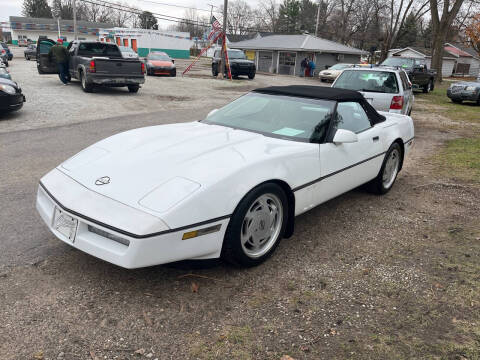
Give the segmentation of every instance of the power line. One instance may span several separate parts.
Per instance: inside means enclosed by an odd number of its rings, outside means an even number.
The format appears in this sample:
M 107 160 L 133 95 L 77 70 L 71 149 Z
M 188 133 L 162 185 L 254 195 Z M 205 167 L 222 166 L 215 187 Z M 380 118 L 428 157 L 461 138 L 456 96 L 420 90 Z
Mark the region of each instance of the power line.
M 166 3 L 149 0 L 140 0 L 138 1 L 149 3 L 160 5 L 175 7 L 187 9 L 197 10 L 198 11 L 211 12 L 211 10 L 205 9 L 201 9 L 193 7 L 184 6 L 180 5 Z M 213 11 L 213 12 L 221 14 L 223 12 L 217 11 Z M 219 7 L 212 5 L 208 5 L 217 8 Z

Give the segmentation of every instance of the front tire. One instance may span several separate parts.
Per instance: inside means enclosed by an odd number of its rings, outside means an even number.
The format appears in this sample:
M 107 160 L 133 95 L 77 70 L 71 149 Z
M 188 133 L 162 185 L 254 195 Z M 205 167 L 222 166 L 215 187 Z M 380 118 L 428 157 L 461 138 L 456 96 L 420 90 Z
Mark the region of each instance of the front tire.
M 248 76 L 249 79 L 252 80 L 255 78 L 256 73 L 254 72 L 250 72 Z
M 218 70 L 216 65 L 212 66 L 212 75 L 213 77 L 217 77 L 218 75 Z
M 423 87 L 423 91 L 424 93 L 428 93 L 433 90 L 434 86 L 433 84 L 433 80 L 430 79 L 428 83 Z
M 462 100 L 460 99 L 452 99 L 452 102 L 456 104 L 462 104 Z
M 380 171 L 376 178 L 372 180 L 369 184 L 370 191 L 377 194 L 382 195 L 387 193 L 393 186 L 397 177 L 401 165 L 403 154 L 400 145 L 395 141 L 390 147 L 386 154 L 385 158 Z
M 284 192 L 280 186 L 272 183 L 266 183 L 256 187 L 247 194 L 238 205 L 232 216 L 226 231 L 222 251 L 222 257 L 225 261 L 238 266 L 249 267 L 258 265 L 263 262 L 272 254 L 282 238 L 284 234 L 288 218 L 288 201 Z

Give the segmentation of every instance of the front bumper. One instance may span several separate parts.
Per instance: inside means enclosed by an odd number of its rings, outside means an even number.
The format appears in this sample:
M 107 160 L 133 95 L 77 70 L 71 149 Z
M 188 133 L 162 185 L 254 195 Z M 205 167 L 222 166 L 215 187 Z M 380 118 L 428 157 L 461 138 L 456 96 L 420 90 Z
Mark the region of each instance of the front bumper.
M 447 89 L 447 96 L 451 99 L 455 100 L 470 101 L 477 101 L 480 95 L 478 91 L 472 90 L 471 91 L 463 90 L 453 92 L 451 89 Z
M 333 81 L 332 82 L 337 78 L 337 75 L 329 75 L 319 74 L 320 81 L 321 80 Z
M 4 95 L 0 95 L 0 110 L 5 111 L 15 111 L 21 109 L 23 106 L 23 104 L 26 100 L 24 95 L 20 93 L 16 93 L 15 95 L 10 95 L 8 94 Z
M 37 192 L 36 208 L 42 218 L 53 234 L 62 241 L 86 253 L 116 265 L 126 268 L 137 268 L 161 264 L 188 259 L 215 258 L 220 256 L 223 239 L 229 219 L 225 218 L 207 224 L 187 226 L 177 229 L 169 229 L 160 219 L 89 190 L 58 170 L 53 170 L 42 179 Z M 54 216 L 56 207 L 65 214 L 78 221 L 73 237 L 69 238 L 58 231 L 54 225 Z M 183 234 L 187 232 L 219 224 L 221 230 L 186 240 L 182 240 Z M 157 233 L 147 234 L 153 230 Z
M 252 74 L 256 72 L 256 69 L 252 67 L 250 67 L 236 66 L 232 65 L 230 70 L 233 75 L 248 75 Z
M 171 75 L 176 74 L 176 70 L 175 66 L 174 68 L 167 67 L 169 68 L 163 67 L 149 67 L 148 70 L 150 74 L 157 75 Z

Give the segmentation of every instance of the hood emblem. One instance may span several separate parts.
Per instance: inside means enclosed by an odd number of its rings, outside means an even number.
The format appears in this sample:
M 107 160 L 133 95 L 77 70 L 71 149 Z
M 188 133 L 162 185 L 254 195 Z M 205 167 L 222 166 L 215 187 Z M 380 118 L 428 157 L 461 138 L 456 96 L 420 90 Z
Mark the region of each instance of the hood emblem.
M 100 178 L 95 181 L 95 185 L 102 186 L 100 185 L 105 185 L 110 183 L 110 177 L 106 176 Z

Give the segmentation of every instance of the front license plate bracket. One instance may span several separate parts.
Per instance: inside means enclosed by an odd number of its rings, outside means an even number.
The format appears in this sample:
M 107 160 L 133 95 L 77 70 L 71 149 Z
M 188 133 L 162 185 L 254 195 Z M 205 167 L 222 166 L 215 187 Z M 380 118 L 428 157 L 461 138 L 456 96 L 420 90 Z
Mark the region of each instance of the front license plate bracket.
M 73 243 L 74 242 L 78 226 L 78 220 L 69 215 L 62 210 L 55 206 L 53 219 L 52 224 L 53 229 L 58 232 L 64 236 Z

